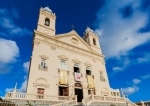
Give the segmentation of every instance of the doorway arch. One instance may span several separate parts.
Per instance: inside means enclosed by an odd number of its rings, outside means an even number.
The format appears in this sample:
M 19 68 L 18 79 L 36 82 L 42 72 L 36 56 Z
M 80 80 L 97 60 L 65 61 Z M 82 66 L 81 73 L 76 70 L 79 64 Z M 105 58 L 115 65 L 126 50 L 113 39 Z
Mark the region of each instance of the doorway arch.
M 74 91 L 76 96 L 77 94 L 77 102 L 82 102 L 83 96 L 83 87 L 81 83 L 75 83 L 74 86 Z

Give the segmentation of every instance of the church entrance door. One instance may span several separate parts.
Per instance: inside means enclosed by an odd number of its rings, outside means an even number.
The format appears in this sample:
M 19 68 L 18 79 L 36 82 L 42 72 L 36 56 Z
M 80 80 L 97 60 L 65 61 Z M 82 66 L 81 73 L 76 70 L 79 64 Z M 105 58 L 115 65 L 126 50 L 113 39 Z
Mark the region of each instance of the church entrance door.
M 75 86 L 74 92 L 75 90 L 75 95 L 77 95 L 77 102 L 82 102 L 83 96 L 83 88 L 81 84 L 79 83 L 75 83 L 74 88 Z
M 69 87 L 67 87 L 59 86 L 59 96 L 69 96 Z

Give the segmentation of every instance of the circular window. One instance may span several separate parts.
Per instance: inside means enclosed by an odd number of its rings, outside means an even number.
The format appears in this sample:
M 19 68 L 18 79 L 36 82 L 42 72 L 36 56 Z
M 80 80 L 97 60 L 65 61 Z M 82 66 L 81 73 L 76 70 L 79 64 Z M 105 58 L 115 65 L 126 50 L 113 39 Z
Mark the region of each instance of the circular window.
M 78 43 L 78 40 L 76 38 L 72 38 L 72 42 L 76 44 Z

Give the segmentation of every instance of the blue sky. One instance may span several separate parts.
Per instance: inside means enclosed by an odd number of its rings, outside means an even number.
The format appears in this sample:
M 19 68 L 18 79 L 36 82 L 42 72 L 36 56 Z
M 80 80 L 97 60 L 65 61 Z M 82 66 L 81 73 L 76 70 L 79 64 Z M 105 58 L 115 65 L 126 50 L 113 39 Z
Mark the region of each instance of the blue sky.
M 133 101 L 150 100 L 150 1 L 148 0 L 43 0 L 45 1 L 40 0 L 36 1 L 37 0 L 0 0 L 0 96 L 4 96 L 6 92 L 11 91 L 17 81 L 18 83 L 18 91 L 25 92 L 28 71 L 28 67 L 32 49 L 33 30 L 36 29 L 40 7 L 49 6 L 56 15 L 57 16 L 56 27 L 56 34 L 65 33 L 71 31 L 71 25 L 75 25 L 75 29 L 82 38 L 83 33 L 87 26 L 93 29 L 100 37 L 100 42 L 102 49 L 104 56 L 105 54 L 106 66 L 108 75 L 111 87 L 115 89 L 118 88 L 122 88 L 125 94 Z

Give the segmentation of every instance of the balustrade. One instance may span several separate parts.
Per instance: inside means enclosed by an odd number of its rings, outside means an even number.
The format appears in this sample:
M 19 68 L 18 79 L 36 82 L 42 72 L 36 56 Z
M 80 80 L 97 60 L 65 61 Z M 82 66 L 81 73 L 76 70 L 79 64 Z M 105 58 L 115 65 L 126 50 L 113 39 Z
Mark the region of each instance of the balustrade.
M 10 92 L 6 94 L 5 99 L 17 99 L 32 100 L 52 100 L 57 101 L 58 100 L 62 101 L 69 100 L 75 100 L 75 98 L 67 96 L 53 96 L 38 94 L 34 94 L 20 93 L 16 93 Z

